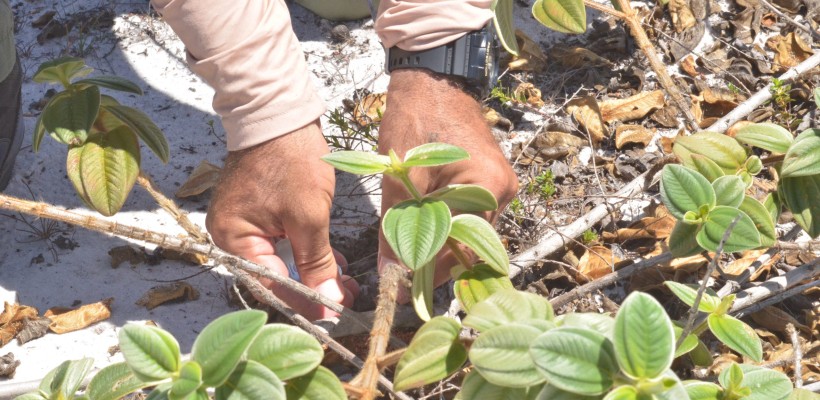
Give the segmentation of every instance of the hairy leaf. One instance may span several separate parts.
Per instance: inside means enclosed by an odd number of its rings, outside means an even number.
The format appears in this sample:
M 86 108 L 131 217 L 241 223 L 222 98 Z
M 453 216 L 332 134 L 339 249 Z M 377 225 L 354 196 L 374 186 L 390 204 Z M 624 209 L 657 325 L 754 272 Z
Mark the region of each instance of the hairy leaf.
M 683 383 L 689 396 L 690 400 L 721 400 L 722 398 L 723 391 L 721 387 L 711 382 L 692 381 Z
M 820 174 L 820 129 L 814 128 L 810 128 L 798 135 L 791 146 L 786 153 L 780 173 L 782 178 L 790 178 L 815 175 Z
M 458 210 L 464 212 L 473 212 L 492 211 L 498 209 L 498 204 L 493 194 L 483 187 L 478 185 L 466 184 L 453 184 L 448 185 L 428 194 L 426 197 L 443 201 L 452 209 Z
M 461 327 L 457 322 L 449 318 L 439 316 L 433 318 L 422 326 L 417 332 L 406 351 L 402 356 L 397 366 L 394 381 L 395 389 L 401 391 L 418 387 L 441 380 L 457 370 L 467 360 L 467 351 L 461 343 L 458 337 Z
M 716 198 L 716 205 L 720 206 L 739 207 L 743 200 L 746 185 L 739 176 L 733 175 L 728 175 L 716 179 L 712 182 L 712 186 L 715 192 Z
M 504 385 L 495 385 L 486 380 L 483 376 L 474 369 L 467 374 L 462 384 L 462 388 L 460 394 L 462 400 L 533 400 L 537 397 L 540 390 L 540 386 L 528 388 L 521 388 L 511 387 Z
M 633 386 L 629 385 L 624 385 L 618 387 L 610 392 L 605 396 L 603 400 L 640 400 L 638 389 Z
M 192 359 L 202 367 L 202 381 L 209 386 L 219 386 L 228 378 L 255 337 L 267 320 L 267 313 L 257 310 L 244 310 L 227 314 L 220 317 L 208 324 L 197 337 L 192 348 Z M 266 367 L 262 366 L 266 371 L 270 372 Z M 252 361 L 255 365 L 262 365 Z
M 413 306 L 418 316 L 424 321 L 429 321 L 433 314 L 433 299 L 434 281 L 436 269 L 436 265 L 435 260 L 432 260 L 413 272 L 411 291 Z
M 287 380 L 304 375 L 313 370 L 320 364 L 324 354 L 322 347 L 310 334 L 294 326 L 282 324 L 270 324 L 262 327 L 247 351 L 247 358 L 259 362 L 276 374 L 281 380 Z
M 716 205 L 716 196 L 714 190 L 708 180 L 696 171 L 676 164 L 669 164 L 664 167 L 661 178 L 660 189 L 661 194 L 664 205 L 669 209 L 670 213 L 678 219 L 683 219 L 686 212 L 699 212 L 701 206 L 708 206 L 710 209 Z
M 175 338 L 168 332 L 153 326 L 133 324 L 127 324 L 119 331 L 119 345 L 127 364 L 138 378 L 143 381 L 157 381 L 165 379 L 178 371 L 180 367 L 180 361 L 179 346 Z
M 489 382 L 498 385 L 523 388 L 535 385 L 544 381 L 544 377 L 536 371 L 533 359 L 538 357 L 530 357 L 530 344 L 543 332 L 535 327 L 517 323 L 511 323 L 492 328 L 482 333 L 472 345 L 469 351 L 469 358 L 481 375 Z
M 137 390 L 153 385 L 154 383 L 149 381 L 145 382 L 139 379 L 125 362 L 119 362 L 108 366 L 99 371 L 92 379 L 89 383 L 85 393 L 90 399 L 97 400 L 117 400 Z
M 143 95 L 143 91 L 137 84 L 127 79 L 121 77 L 109 75 L 101 75 L 76 81 L 75 84 L 86 84 L 95 85 L 106 88 L 119 91 L 131 93 L 139 95 Z
M 130 127 L 163 163 L 168 163 L 170 156 L 170 152 L 168 144 L 164 134 L 148 116 L 141 111 L 130 107 L 117 105 L 108 105 L 103 108 L 129 127 Z
M 732 349 L 748 357 L 757 362 L 762 361 L 762 347 L 761 342 L 754 330 L 743 322 L 729 315 L 720 315 L 712 314 L 707 319 L 708 325 L 712 333 L 722 342 Z
M 673 326 L 663 307 L 650 295 L 639 292 L 634 292 L 627 297 L 616 316 L 615 325 L 614 347 L 617 355 L 617 360 L 624 373 L 636 378 L 643 378 L 652 379 L 658 377 L 670 367 L 674 356 L 675 348 Z
M 94 70 L 86 66 L 83 59 L 74 57 L 62 57 L 41 64 L 33 76 L 33 81 L 39 83 L 60 83 L 67 87 L 72 79 L 87 75 Z
M 341 383 L 336 375 L 331 371 L 323 366 L 319 366 L 314 370 L 306 375 L 289 380 L 285 387 L 288 400 L 345 400 L 348 398 Z
M 604 314 L 588 313 L 569 313 L 558 316 L 555 319 L 556 324 L 561 327 L 570 327 L 590 329 L 599 333 L 600 333 L 606 337 L 612 337 L 614 333 L 614 318 Z
M 699 288 L 698 285 L 689 285 L 671 281 L 665 281 L 664 284 L 682 301 L 690 307 L 692 307 L 696 298 L 697 292 Z M 716 311 L 721 300 L 715 295 L 713 290 L 710 294 L 708 290 L 703 293 L 697 310 L 708 313 L 712 313 Z
M 680 258 L 692 256 L 701 252 L 702 250 L 696 239 L 697 234 L 702 225 L 689 224 L 682 221 L 677 221 L 668 239 L 670 251 L 673 257 Z
M 550 321 L 554 318 L 552 307 L 548 300 L 532 293 L 522 292 L 512 289 L 498 291 L 485 300 L 475 305 L 472 310 L 464 320 L 464 325 L 482 332 L 486 331 L 496 326 L 504 325 L 521 320 L 538 319 Z
M 391 163 L 389 157 L 368 152 L 354 151 L 339 151 L 324 155 L 321 159 L 335 168 L 347 172 L 359 175 L 367 175 L 381 173 L 390 167 Z
M 286 400 L 286 394 L 283 382 L 276 375 L 261 364 L 251 360 L 240 362 L 234 369 L 232 366 L 233 371 L 224 383 L 216 388 L 216 398 L 226 400 Z
M 793 141 L 792 133 L 778 125 L 770 123 L 757 123 L 745 126 L 738 131 L 734 138 L 740 143 L 760 148 L 775 153 L 786 153 Z
M 673 147 L 673 151 L 685 166 L 695 167 L 692 164 L 691 154 L 699 154 L 705 156 L 713 161 L 720 166 L 726 174 L 733 175 L 744 163 L 747 157 L 746 152 L 742 146 L 734 139 L 726 135 L 714 132 L 703 131 L 689 136 L 677 138 Z
M 698 154 L 691 154 L 691 165 L 690 167 L 701 173 L 709 182 L 713 182 L 717 179 L 725 175 L 723 169 L 715 162 L 705 156 Z
M 455 295 L 464 310 L 469 313 L 472 308 L 475 304 L 484 300 L 499 290 L 514 288 L 507 274 L 496 271 L 486 264 L 477 264 L 470 270 L 463 272 L 456 280 L 454 286 Z
M 469 159 L 470 155 L 463 149 L 457 146 L 444 143 L 428 143 L 419 146 L 407 151 L 402 165 L 405 167 L 423 167 L 438 166 L 453 163 L 464 160 Z
M 597 332 L 581 328 L 574 328 L 562 327 L 543 333 L 530 345 L 530 353 L 538 371 L 545 376 L 551 385 L 563 390 L 584 395 L 596 395 L 604 393 L 612 386 L 613 380 L 619 369 L 612 343 L 604 336 Z
M 710 251 L 716 251 L 719 244 L 735 218 L 740 217 L 723 246 L 723 251 L 728 252 L 734 252 L 757 248 L 760 246 L 760 236 L 751 218 L 743 212 L 737 209 L 725 206 L 718 206 L 709 212 L 707 219 L 702 228 L 697 235 L 697 240 L 701 247 Z
M 741 386 L 750 388 L 752 393 L 743 400 L 773 400 L 786 399 L 792 391 L 792 384 L 788 377 L 780 372 L 769 369 L 751 365 L 741 364 L 740 367 L 744 374 Z
M 507 52 L 514 56 L 518 56 L 518 46 L 515 34 L 515 26 L 513 16 L 513 0 L 493 0 L 491 7 L 494 13 L 493 21 L 499 41 Z
M 174 381 L 174 382 L 169 393 L 170 396 L 178 398 L 184 398 L 197 391 L 202 383 L 202 368 L 194 361 L 188 361 L 183 364 L 180 370 L 179 375 Z
M 820 201 L 816 200 L 820 198 L 820 174 L 817 175 L 782 179 L 778 188 L 778 196 L 792 212 L 795 221 L 813 238 L 820 236 Z
M 562 390 L 554 386 L 549 384 L 545 384 L 541 391 L 540 391 L 538 395 L 537 400 L 597 400 L 601 398 L 600 396 L 586 396 L 571 392 Z
M 586 10 L 583 1 L 579 0 L 536 0 L 532 8 L 532 13 L 536 20 L 537 20 L 547 27 L 559 32 L 574 34 L 580 34 L 586 32 Z
M 755 199 L 750 196 L 746 195 L 738 209 L 748 215 L 753 222 L 755 227 L 759 234 L 762 247 L 771 247 L 776 243 L 777 239 L 774 222 L 769 211 L 765 206 Z
M 45 130 L 51 133 L 54 139 L 64 144 L 71 145 L 82 145 L 87 139 L 100 107 L 100 93 L 98 88 L 94 86 L 87 87 L 58 93 L 51 99 L 41 115 Z
M 509 259 L 506 250 L 500 240 L 495 230 L 489 222 L 482 218 L 471 214 L 461 214 L 452 218 L 449 236 L 470 248 L 477 255 L 495 270 L 506 275 L 509 271 Z
M 83 379 L 90 370 L 94 361 L 92 358 L 84 358 L 79 360 L 68 360 L 63 362 L 47 374 L 40 383 L 39 390 L 43 393 L 48 395 L 52 399 L 69 399 L 73 398 Z
M 414 271 L 432 260 L 445 243 L 450 230 L 451 220 L 450 210 L 443 201 L 425 199 L 424 201 L 409 200 L 399 203 L 387 210 L 382 219 L 382 231 L 387 241 L 401 262 Z

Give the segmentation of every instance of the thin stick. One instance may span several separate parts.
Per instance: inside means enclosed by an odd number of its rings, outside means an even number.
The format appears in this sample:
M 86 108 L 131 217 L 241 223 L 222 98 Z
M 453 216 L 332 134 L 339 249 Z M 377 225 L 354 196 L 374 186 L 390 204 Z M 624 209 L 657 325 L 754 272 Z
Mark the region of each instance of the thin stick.
M 772 278 L 759 285 L 744 290 L 738 293 L 737 297 L 729 313 L 746 314 L 750 313 L 749 309 L 762 301 L 771 297 L 779 295 L 789 289 L 796 286 L 801 282 L 814 279 L 820 275 L 820 257 L 791 271 L 783 275 Z M 817 285 L 820 281 L 810 282 L 806 285 Z M 788 297 L 782 297 L 778 300 L 781 301 Z
M 92 215 L 84 215 L 62 209 L 46 203 L 25 200 L 5 195 L 0 193 L 0 208 L 7 209 L 40 217 L 47 218 L 79 226 L 89 230 L 106 233 L 154 244 L 161 247 L 185 253 L 203 255 L 213 260 L 217 264 L 228 265 L 272 280 L 298 293 L 310 301 L 320 304 L 344 316 L 366 325 L 357 313 L 333 301 L 310 288 L 286 276 L 281 275 L 265 267 L 233 255 L 224 251 L 213 245 L 206 243 L 199 243 L 189 238 L 182 238 L 119 223 L 108 221 Z
M 743 118 L 772 97 L 771 90 L 772 84 L 770 83 L 739 105 L 726 115 L 707 128 L 708 131 L 723 132 L 735 123 Z M 788 81 L 798 77 L 807 72 L 820 65 L 820 52 L 815 52 L 815 54 L 780 76 L 779 79 L 783 81 Z
M 792 18 L 782 12 L 766 0 L 759 0 L 759 2 L 771 11 L 775 13 L 779 17 L 785 20 L 790 24 L 797 28 L 802 30 L 812 36 L 816 40 L 820 40 L 820 34 L 813 30 L 798 22 Z
M 820 392 L 820 381 L 807 385 L 802 387 L 802 389 L 812 392 L 816 392 L 814 393 Z
M 798 243 L 782 241 L 777 241 L 776 247 L 781 250 L 796 250 L 802 252 L 809 252 L 820 251 L 820 240 L 813 240 L 815 241 L 802 242 Z
M 795 387 L 799 388 L 803 386 L 802 371 L 802 350 L 799 338 L 797 331 L 792 323 L 788 323 L 786 326 L 786 333 L 788 333 L 794 350 L 794 375 Z
M 583 0 L 584 4 L 586 7 L 594 9 L 615 17 L 623 20 L 627 20 L 627 15 L 611 7 L 605 6 L 599 3 L 595 2 L 591 0 Z
M 380 279 L 378 300 L 373 327 L 370 336 L 368 356 L 360 372 L 350 383 L 360 389 L 360 400 L 373 400 L 382 394 L 376 390 L 377 380 L 380 375 L 379 361 L 385 355 L 392 327 L 398 292 L 400 283 L 406 281 L 406 271 L 397 264 L 388 264 L 385 272 Z
M 237 280 L 247 286 L 249 290 L 258 298 L 263 299 L 266 303 L 271 305 L 279 312 L 286 316 L 298 326 L 309 333 L 342 357 L 346 361 L 361 369 L 365 364 L 361 359 L 302 316 L 297 313 L 274 295 L 246 272 L 237 270 L 232 271 L 237 278 Z M 377 378 L 378 382 L 386 390 L 399 399 L 410 400 L 409 397 L 393 390 L 391 382 L 377 371 Z
M 179 209 L 175 202 L 165 196 L 156 186 L 150 177 L 141 170 L 137 178 L 137 183 L 145 189 L 163 209 L 167 211 L 184 230 L 199 243 L 208 243 L 208 236 L 195 224 L 188 218 L 187 213 Z
M 741 317 L 752 314 L 767 307 L 778 303 L 804 292 L 809 289 L 820 286 L 820 281 L 816 280 L 802 285 L 796 286 L 784 291 L 777 290 L 771 297 L 746 307 L 733 312 L 739 317 Z
M 723 235 L 719 243 L 715 254 L 708 265 L 706 274 L 697 292 L 694 302 L 689 311 L 687 319 L 681 334 L 676 343 L 675 348 L 679 348 L 687 336 L 691 333 L 698 311 L 699 304 L 705 291 L 709 279 L 717 268 L 718 261 L 722 254 L 725 243 L 728 239 L 742 215 L 738 214 L 732 221 Z

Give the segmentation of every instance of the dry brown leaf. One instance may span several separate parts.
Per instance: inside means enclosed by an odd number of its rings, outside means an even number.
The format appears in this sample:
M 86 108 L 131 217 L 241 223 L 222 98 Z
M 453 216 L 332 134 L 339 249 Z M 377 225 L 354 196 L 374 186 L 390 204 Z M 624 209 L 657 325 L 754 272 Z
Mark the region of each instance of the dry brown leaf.
M 577 47 L 554 46 L 550 52 L 550 56 L 564 66 L 569 68 L 588 67 L 609 67 L 613 65 L 608 59 L 599 56 L 593 52 L 585 48 Z
M 53 320 L 49 326 L 50 331 L 60 334 L 75 331 L 86 327 L 95 323 L 109 318 L 111 314 L 111 304 L 114 298 L 109 298 L 98 302 L 84 305 L 78 308 L 68 311 L 64 311 L 64 308 L 59 308 L 55 307 L 47 310 L 44 316 Z
M 485 121 L 491 126 L 495 126 L 500 121 L 501 117 L 497 112 L 497 111 L 490 107 L 485 107 L 482 109 Z
M 697 22 L 688 3 L 688 0 L 669 0 L 668 5 L 671 18 L 674 26 L 677 33 L 680 33 L 687 29 L 695 26 Z
M 662 240 L 668 238 L 677 220 L 670 215 L 659 217 L 645 217 L 630 226 L 626 228 L 618 229 L 615 235 L 615 239 L 619 242 L 624 242 L 628 240 L 645 239 L 653 239 Z
M 659 108 L 663 107 L 665 103 L 663 91 L 659 90 L 648 92 L 642 92 L 624 99 L 609 100 L 605 101 L 600 104 L 600 112 L 604 121 L 608 123 L 616 121 L 628 121 L 642 118 L 652 111 Z
M 187 301 L 199 299 L 199 292 L 187 282 L 176 282 L 172 284 L 154 287 L 144 294 L 135 304 L 146 307 L 149 310 L 168 302 L 177 301 Z
M 25 319 L 22 327 L 20 331 L 16 336 L 18 344 L 22 345 L 30 341 L 44 336 L 48 331 L 51 320 L 45 316 L 33 319 Z
M 702 75 L 697 69 L 697 64 L 695 56 L 690 54 L 683 58 L 680 62 L 680 66 L 683 71 L 687 74 L 692 77 L 698 77 Z
M 723 266 L 723 272 L 727 275 L 733 277 L 738 277 L 744 273 L 766 250 L 751 250 L 744 253 L 744 256 L 727 265 Z M 755 277 L 749 278 L 753 280 L 761 274 L 763 270 L 768 270 L 778 258 L 771 257 L 764 265 L 759 266 L 755 272 Z M 716 272 L 713 276 L 717 277 L 720 275 Z
M 20 365 L 20 361 L 15 359 L 15 357 L 13 353 L 10 352 L 0 358 L 0 377 L 13 378 L 16 372 L 16 368 Z
M 646 128 L 640 125 L 622 125 L 616 128 L 615 137 L 616 148 L 620 149 L 627 144 L 632 143 L 637 143 L 646 146 L 650 143 L 654 135 L 655 134 Z
M 386 105 L 387 93 L 371 93 L 362 98 L 355 106 L 353 112 L 354 119 L 359 125 L 364 126 L 374 123 L 379 122 L 386 109 Z
M 620 258 L 616 257 L 608 247 L 600 246 L 591 246 L 584 254 L 581 258 L 578 265 L 578 271 L 592 279 L 597 279 L 612 272 L 616 264 L 620 262 Z
M 202 160 L 198 166 L 192 171 L 185 183 L 176 191 L 175 196 L 178 198 L 183 198 L 198 195 L 206 191 L 215 186 L 218 181 L 221 169 L 221 168 L 204 160 Z
M 800 323 L 800 322 L 780 308 L 769 306 L 751 315 L 752 320 L 759 325 L 769 330 L 782 333 L 786 333 L 786 325 L 790 323 L 794 325 L 797 329 L 810 334 L 811 332 L 809 327 Z
M 604 122 L 597 102 L 593 96 L 586 96 L 574 99 L 567 103 L 566 110 L 576 121 L 586 129 L 592 139 L 593 143 L 597 144 L 604 140 L 609 134 L 604 125 Z
M 167 260 L 181 261 L 190 263 L 196 265 L 203 265 L 207 263 L 209 259 L 206 255 L 181 252 L 176 250 L 172 249 L 161 248 L 161 257 Z
M 4 305 L 4 310 L 0 317 L 0 347 L 4 346 L 16 337 L 25 326 L 28 320 L 38 319 L 38 312 L 35 308 L 28 306 L 16 304 L 11 304 L 7 302 Z
M 508 64 L 508 68 L 512 71 L 520 70 L 521 71 L 532 71 L 536 72 L 544 69 L 547 61 L 547 57 L 542 50 L 540 45 L 536 43 L 520 30 L 516 30 L 515 34 L 517 43 L 519 48 L 519 55 L 513 58 Z
M 772 67 L 775 72 L 781 72 L 797 65 L 809 58 L 813 53 L 810 46 L 798 35 L 791 31 L 787 36 L 775 36 L 769 39 L 766 45 L 775 51 L 775 55 L 774 62 Z
M 541 97 L 541 91 L 534 87 L 533 83 L 526 83 L 526 82 L 518 85 L 514 90 L 514 98 L 519 99 L 525 99 L 528 104 L 536 108 L 540 108 L 544 106 L 544 102 Z
M 125 245 L 119 246 L 113 248 L 108 251 L 109 256 L 111 257 L 110 264 L 112 268 L 118 268 L 122 263 L 127 262 L 132 266 L 142 263 L 146 261 L 146 257 L 145 253 L 134 248 L 129 245 Z

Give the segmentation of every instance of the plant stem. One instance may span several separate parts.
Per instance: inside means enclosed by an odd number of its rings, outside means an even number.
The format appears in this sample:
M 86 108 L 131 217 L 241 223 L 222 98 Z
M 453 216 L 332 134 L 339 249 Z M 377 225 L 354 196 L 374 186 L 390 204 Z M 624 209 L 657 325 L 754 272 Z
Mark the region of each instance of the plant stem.
M 398 175 L 399 178 L 413 198 L 418 201 L 421 201 L 423 197 L 415 186 L 410 179 L 407 171 L 404 171 Z
M 203 231 L 188 218 L 187 213 L 179 209 L 175 202 L 164 195 L 156 186 L 150 177 L 141 170 L 137 178 L 137 183 L 147 191 L 163 209 L 167 211 L 185 231 L 199 243 L 208 243 L 208 236 Z
M 774 164 L 778 162 L 782 162 L 785 158 L 785 154 L 775 154 L 777 155 L 772 155 L 764 159 L 761 159 L 763 165 L 768 166 Z

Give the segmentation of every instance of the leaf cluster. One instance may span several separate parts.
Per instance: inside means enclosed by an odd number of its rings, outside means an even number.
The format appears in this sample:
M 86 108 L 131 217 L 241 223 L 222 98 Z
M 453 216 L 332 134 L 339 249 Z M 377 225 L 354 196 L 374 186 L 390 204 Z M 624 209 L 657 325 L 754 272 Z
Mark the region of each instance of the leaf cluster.
M 89 400 L 115 400 L 141 389 L 154 387 L 146 399 L 155 400 L 206 400 L 210 398 L 206 389 L 215 388 L 215 399 L 245 400 L 298 399 L 345 399 L 346 395 L 338 378 L 329 370 L 319 365 L 324 354 L 320 344 L 310 335 L 295 327 L 282 324 L 265 324 L 267 313 L 255 310 L 245 310 L 224 315 L 207 325 L 194 342 L 190 360 L 182 360 L 177 341 L 170 333 L 154 326 L 127 324 L 119 333 L 120 347 L 126 360 L 101 369 L 89 383 L 84 394 L 75 395 L 82 381 L 91 368 L 93 360 L 89 358 L 65 362 L 50 372 L 41 382 L 37 391 L 17 397 L 18 400 L 84 399 Z
M 134 108 L 122 105 L 115 98 L 100 93 L 101 88 L 142 95 L 142 89 L 132 82 L 116 76 L 102 75 L 89 78 L 82 78 L 94 71 L 78 58 L 66 57 L 43 63 L 32 78 L 39 83 L 61 84 L 64 90 L 57 93 L 49 100 L 37 121 L 33 141 L 33 151 L 38 151 L 45 133 L 49 133 L 52 138 L 68 147 L 68 153 L 66 161 L 67 174 L 81 199 L 90 207 L 106 216 L 114 215 L 123 205 L 139 174 L 141 158 L 138 139 L 143 141 L 164 163 L 169 160 L 169 146 L 163 133 L 146 114 Z

